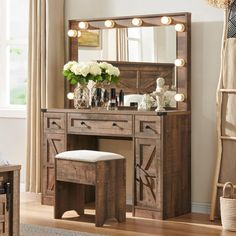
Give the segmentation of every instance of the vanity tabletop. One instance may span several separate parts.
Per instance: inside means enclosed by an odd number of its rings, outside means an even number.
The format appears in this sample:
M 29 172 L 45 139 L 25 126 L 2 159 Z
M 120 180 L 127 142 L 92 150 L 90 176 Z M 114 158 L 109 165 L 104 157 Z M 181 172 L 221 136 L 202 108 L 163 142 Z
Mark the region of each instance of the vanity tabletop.
M 0 173 L 3 172 L 7 172 L 19 170 L 21 169 L 21 165 L 1 165 L 0 168 Z
M 66 109 L 56 108 L 52 108 L 46 109 L 48 108 L 44 108 L 40 110 L 43 112 L 70 113 L 86 113 L 103 114 L 107 114 L 126 115 L 145 115 L 149 116 L 160 115 L 158 116 L 165 115 L 188 115 L 192 113 L 190 111 L 180 110 L 167 110 L 162 112 L 148 111 L 129 110 L 115 110 L 97 109 Z

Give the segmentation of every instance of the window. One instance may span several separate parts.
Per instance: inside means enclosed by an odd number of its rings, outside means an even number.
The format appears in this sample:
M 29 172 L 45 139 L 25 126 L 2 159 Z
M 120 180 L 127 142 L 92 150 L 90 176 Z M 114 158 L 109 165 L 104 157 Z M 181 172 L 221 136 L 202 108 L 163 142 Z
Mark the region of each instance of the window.
M 14 109 L 25 108 L 26 102 L 27 71 L 28 59 L 28 17 L 28 8 L 29 0 L 0 0 L 0 59 L 0 108 Z
M 128 28 L 128 56 L 129 61 L 133 61 L 133 62 L 137 61 L 141 61 L 142 56 L 141 53 L 141 29 L 139 28 Z

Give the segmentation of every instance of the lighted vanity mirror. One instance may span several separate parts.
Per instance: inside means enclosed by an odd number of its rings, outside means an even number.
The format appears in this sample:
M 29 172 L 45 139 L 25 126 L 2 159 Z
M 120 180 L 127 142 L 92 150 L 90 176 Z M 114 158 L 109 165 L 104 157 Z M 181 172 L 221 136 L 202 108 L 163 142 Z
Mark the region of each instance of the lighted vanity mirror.
M 78 61 L 84 61 L 98 60 L 101 61 L 116 61 L 137 62 L 170 63 L 174 63 L 176 56 L 176 31 L 174 26 L 163 26 L 159 27 L 141 27 L 123 28 L 119 28 L 96 30 L 91 30 L 81 31 L 80 37 L 78 37 Z
M 118 92 L 121 88 L 126 95 L 135 94 L 151 94 L 156 88 L 156 82 L 157 78 L 161 77 L 165 79 L 165 83 L 171 92 L 170 96 L 175 93 L 182 95 L 181 100 L 174 104 L 177 110 L 186 110 L 190 109 L 190 99 L 191 55 L 190 51 L 191 47 L 190 39 L 191 25 L 191 13 L 172 13 L 170 14 L 164 14 L 141 16 L 117 17 L 106 19 L 92 19 L 70 20 L 68 33 L 69 39 L 69 52 L 70 60 L 77 61 L 107 61 L 120 69 L 121 82 L 116 87 Z M 72 90 L 71 86 L 67 86 L 66 91 Z

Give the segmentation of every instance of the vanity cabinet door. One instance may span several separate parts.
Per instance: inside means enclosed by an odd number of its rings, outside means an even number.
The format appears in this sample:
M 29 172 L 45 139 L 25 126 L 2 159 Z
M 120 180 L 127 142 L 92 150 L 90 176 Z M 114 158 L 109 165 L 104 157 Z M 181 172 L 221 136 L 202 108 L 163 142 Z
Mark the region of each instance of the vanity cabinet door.
M 55 172 L 54 167 L 55 155 L 66 150 L 66 137 L 64 134 L 50 133 L 52 134 L 45 133 L 44 136 L 44 150 L 42 164 L 42 204 L 53 205 L 54 203 L 54 192 Z
M 135 169 L 135 179 L 134 214 L 137 215 L 136 213 L 140 210 L 144 209 L 146 210 L 150 209 L 152 211 L 160 211 L 161 209 L 161 166 L 160 141 L 160 139 L 144 139 L 138 138 L 140 139 L 136 139 L 136 146 Z

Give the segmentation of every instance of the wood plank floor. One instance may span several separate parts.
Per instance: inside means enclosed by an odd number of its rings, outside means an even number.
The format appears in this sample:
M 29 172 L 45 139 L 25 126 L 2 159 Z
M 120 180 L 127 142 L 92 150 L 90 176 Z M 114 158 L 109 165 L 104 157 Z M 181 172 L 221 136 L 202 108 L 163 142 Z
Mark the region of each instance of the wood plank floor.
M 127 213 L 127 219 L 125 223 L 118 224 L 117 222 L 112 220 L 107 222 L 103 227 L 97 229 L 94 225 L 94 210 L 86 210 L 86 216 L 82 218 L 78 218 L 75 213 L 69 212 L 64 216 L 69 219 L 57 220 L 53 220 L 53 207 L 47 206 L 43 206 L 39 203 L 39 199 L 31 197 L 33 198 L 26 200 L 24 197 L 21 202 L 21 218 L 20 216 L 21 223 L 34 224 L 44 226 L 54 227 L 78 231 L 118 236 L 134 235 L 137 236 L 151 235 L 162 236 L 187 236 L 185 235 L 194 236 L 202 235 L 215 236 L 219 235 L 222 236 L 236 236 L 236 233 L 223 231 L 219 221 L 213 223 L 208 220 L 210 216 L 201 214 L 190 214 L 175 218 L 163 221 L 138 218 L 132 218 L 131 213 Z

